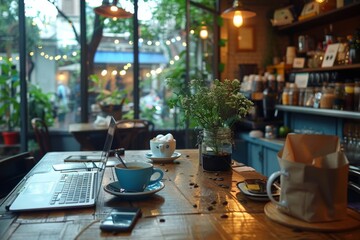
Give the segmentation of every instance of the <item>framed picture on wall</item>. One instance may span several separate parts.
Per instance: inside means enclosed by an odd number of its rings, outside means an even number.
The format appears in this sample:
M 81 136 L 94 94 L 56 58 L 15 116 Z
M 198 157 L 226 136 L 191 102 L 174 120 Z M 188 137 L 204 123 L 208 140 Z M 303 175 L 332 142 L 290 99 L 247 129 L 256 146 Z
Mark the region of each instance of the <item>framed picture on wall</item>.
M 240 26 L 242 27 L 238 28 L 237 39 L 236 37 L 237 43 L 237 50 L 240 51 L 254 51 L 256 50 L 255 43 L 255 31 L 253 26 Z

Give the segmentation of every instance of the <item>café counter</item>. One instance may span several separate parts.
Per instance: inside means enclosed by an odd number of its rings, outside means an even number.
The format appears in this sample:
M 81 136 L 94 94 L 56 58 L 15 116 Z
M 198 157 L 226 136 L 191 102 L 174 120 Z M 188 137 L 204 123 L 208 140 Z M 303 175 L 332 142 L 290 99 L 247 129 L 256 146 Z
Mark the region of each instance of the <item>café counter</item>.
M 109 238 L 130 239 L 270 239 L 360 239 L 360 218 L 359 213 L 351 210 L 351 222 L 358 226 L 339 231 L 327 228 L 320 230 L 310 230 L 306 227 L 280 223 L 263 210 L 269 205 L 269 201 L 258 201 L 250 199 L 239 190 L 238 183 L 245 179 L 266 178 L 247 166 L 235 166 L 232 171 L 224 172 L 204 172 L 199 164 L 198 150 L 176 150 L 182 155 L 173 162 L 157 162 L 153 164 L 164 171 L 164 188 L 154 194 L 142 199 L 127 199 L 109 194 L 101 188 L 96 206 L 88 208 L 31 212 L 13 213 L 5 209 L 12 196 L 0 204 L 0 239 L 92 239 Z M 110 233 L 102 232 L 99 227 L 100 221 L 115 208 L 128 206 L 139 207 L 142 211 L 142 215 L 131 232 L 117 233 Z M 73 152 L 54 152 L 46 154 L 29 174 L 47 171 L 52 171 L 53 164 L 62 162 L 66 156 L 76 154 Z M 148 151 L 125 151 L 125 161 L 148 161 L 145 155 Z M 104 186 L 114 181 L 115 175 L 113 167 L 107 167 L 102 184 Z

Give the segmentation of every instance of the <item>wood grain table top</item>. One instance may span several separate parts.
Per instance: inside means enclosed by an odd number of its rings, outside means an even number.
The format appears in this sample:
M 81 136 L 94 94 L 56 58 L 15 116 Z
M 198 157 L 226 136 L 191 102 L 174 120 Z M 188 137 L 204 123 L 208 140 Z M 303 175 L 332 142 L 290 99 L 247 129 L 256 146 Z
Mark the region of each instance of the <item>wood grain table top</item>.
M 237 183 L 249 178 L 266 178 L 255 171 L 241 171 L 241 167 L 227 172 L 204 172 L 199 164 L 198 150 L 193 149 L 177 150 L 182 155 L 172 163 L 153 163 L 164 171 L 164 189 L 144 199 L 130 200 L 112 195 L 101 189 L 96 206 L 88 208 L 16 213 L 6 211 L 7 199 L 0 205 L 0 239 L 98 239 L 102 238 L 135 239 L 278 239 L 360 239 L 360 228 L 338 232 L 308 231 L 280 224 L 268 218 L 264 212 L 264 208 L 267 202 L 248 199 L 237 187 Z M 142 215 L 131 232 L 119 233 L 110 233 L 102 232 L 99 227 L 101 218 L 102 219 L 115 208 L 128 206 L 139 207 L 142 211 Z M 46 155 L 29 174 L 40 172 L 53 171 L 52 165 L 63 161 L 67 156 L 82 152 L 51 152 Z M 146 157 L 147 150 L 135 151 L 125 152 L 125 161 L 150 161 Z M 116 179 L 113 167 L 107 167 L 102 184 L 104 186 L 112 182 Z M 356 218 L 360 222 L 359 214 L 357 212 Z

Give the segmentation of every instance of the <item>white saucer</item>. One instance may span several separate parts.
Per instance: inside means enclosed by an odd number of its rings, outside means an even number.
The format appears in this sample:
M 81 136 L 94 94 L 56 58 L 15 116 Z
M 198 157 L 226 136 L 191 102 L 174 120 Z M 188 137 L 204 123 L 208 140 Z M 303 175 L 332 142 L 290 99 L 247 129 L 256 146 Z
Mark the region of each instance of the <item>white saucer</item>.
M 104 190 L 109 193 L 113 195 L 117 196 L 125 200 L 133 200 L 142 199 L 150 196 L 163 189 L 165 186 L 163 182 L 158 182 L 154 184 L 150 185 L 142 192 L 124 192 L 120 191 L 117 180 L 116 182 L 109 183 L 108 185 L 104 186 Z
M 244 182 L 239 182 L 237 185 L 237 186 L 244 195 L 250 199 L 257 201 L 269 201 L 269 196 L 268 198 L 267 194 L 259 194 L 253 193 L 249 191 L 248 190 Z M 278 197 L 280 194 L 280 189 L 277 189 L 275 193 L 273 193 L 273 197 Z
M 153 163 L 160 163 L 173 162 L 173 161 L 181 156 L 181 153 L 177 152 L 174 152 L 171 157 L 158 157 L 152 156 L 154 155 L 150 152 L 148 153 L 146 153 L 145 156 L 149 159 L 151 159 Z

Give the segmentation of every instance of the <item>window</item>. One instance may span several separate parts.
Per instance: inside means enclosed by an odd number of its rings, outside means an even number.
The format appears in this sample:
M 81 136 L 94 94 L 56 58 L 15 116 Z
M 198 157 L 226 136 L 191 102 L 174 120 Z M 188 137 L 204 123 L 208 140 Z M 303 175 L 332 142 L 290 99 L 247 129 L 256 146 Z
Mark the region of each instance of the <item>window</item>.
M 43 93 L 47 95 L 52 107 L 53 121 L 50 130 L 68 131 L 68 124 L 81 121 L 81 110 L 80 98 L 81 90 L 80 79 L 81 75 L 80 54 L 81 54 L 80 39 L 81 34 L 86 34 L 88 43 L 89 65 L 88 71 L 89 77 L 88 102 L 89 121 L 94 121 L 97 115 L 105 114 L 98 104 L 99 90 L 112 92 L 119 89 L 124 92 L 127 100 L 123 103 L 122 112 L 122 118 L 134 118 L 134 112 L 139 109 L 139 118 L 147 119 L 153 121 L 156 129 L 177 129 L 185 127 L 180 124 L 180 112 L 168 107 L 167 103 L 173 92 L 166 87 L 166 78 L 176 78 L 183 82 L 188 73 L 192 77 L 205 78 L 210 81 L 217 75 L 214 66 L 216 59 L 214 40 L 217 36 L 213 34 L 214 12 L 209 11 L 199 8 L 198 3 L 205 3 L 205 9 L 216 4 L 211 0 L 196 1 L 196 6 L 191 6 L 191 17 L 189 41 L 187 44 L 186 19 L 186 5 L 191 1 L 173 0 L 138 0 L 138 50 L 139 66 L 135 69 L 134 56 L 134 22 L 132 18 L 126 19 L 117 19 L 100 17 L 94 13 L 94 8 L 102 4 L 102 0 L 86 0 L 86 11 L 87 33 L 81 33 L 80 18 L 80 1 L 60 0 L 39 0 L 35 1 L 25 0 L 26 15 L 28 24 L 26 31 L 27 46 L 26 47 L 27 59 L 26 79 L 28 83 L 39 87 Z M 0 4 L 2 15 L 1 21 L 8 21 L 9 15 L 14 25 L 0 24 L 1 37 L 0 56 L 10 58 L 14 65 L 18 66 L 18 46 L 16 41 L 18 30 L 17 26 L 18 16 L 17 1 L 8 1 Z M 126 0 L 120 0 L 119 4 L 128 12 L 134 13 L 134 1 Z M 199 30 L 205 21 L 209 31 L 209 38 L 204 40 L 199 38 Z M 188 46 L 190 51 L 190 72 L 186 68 L 186 50 Z M 92 76 L 96 76 L 98 82 L 94 83 Z M 5 28 L 12 27 L 13 32 Z M 4 31 L 11 35 L 3 35 Z

